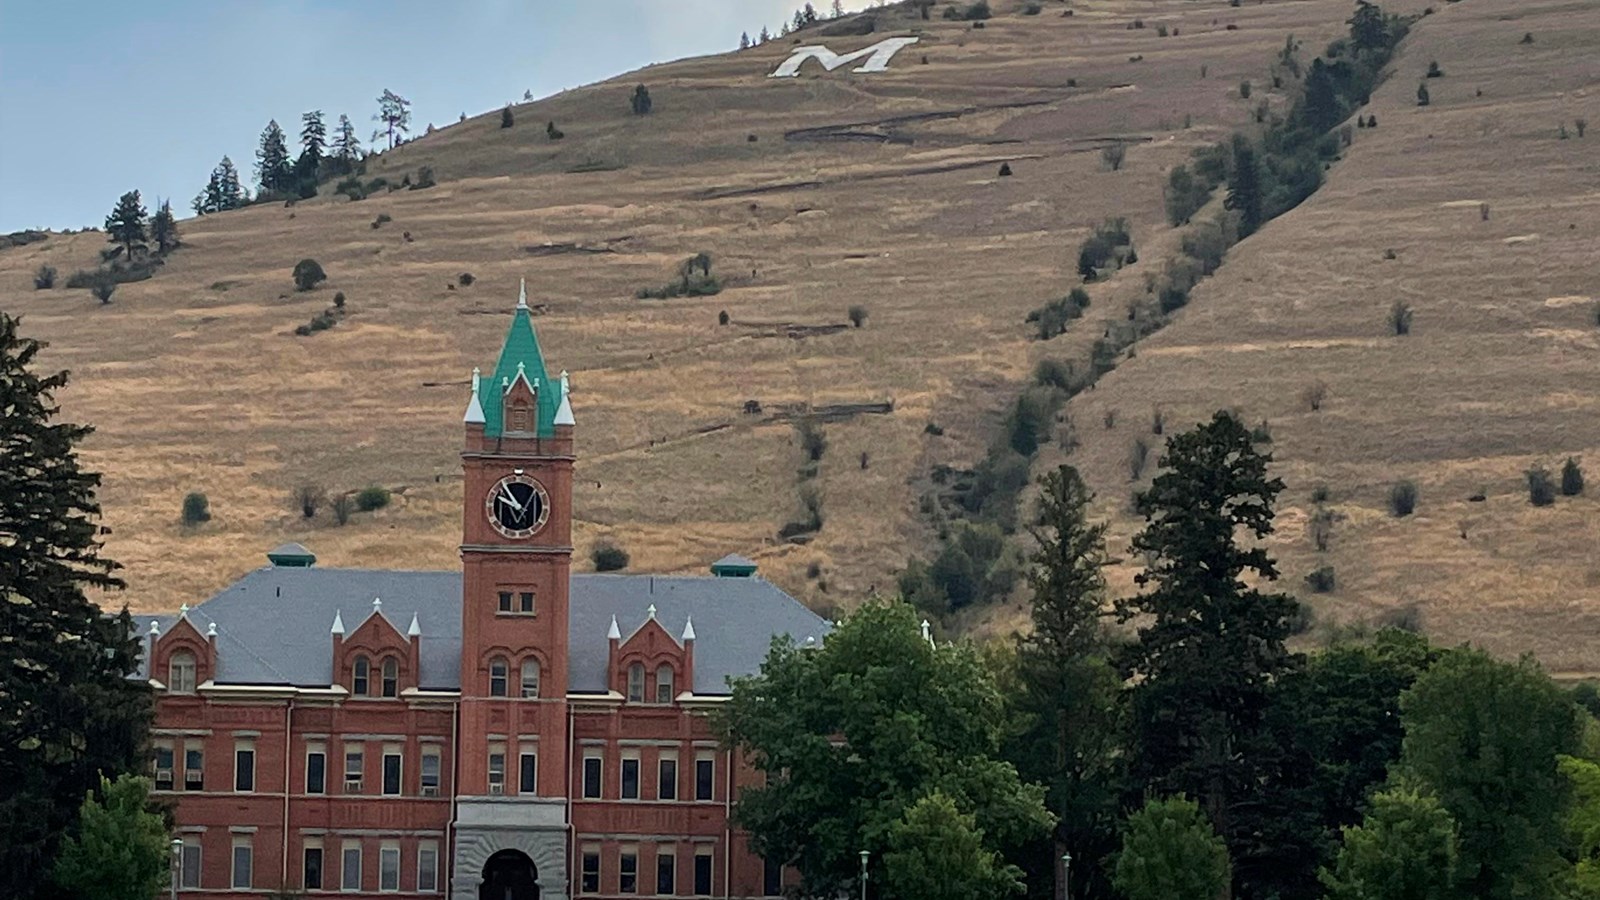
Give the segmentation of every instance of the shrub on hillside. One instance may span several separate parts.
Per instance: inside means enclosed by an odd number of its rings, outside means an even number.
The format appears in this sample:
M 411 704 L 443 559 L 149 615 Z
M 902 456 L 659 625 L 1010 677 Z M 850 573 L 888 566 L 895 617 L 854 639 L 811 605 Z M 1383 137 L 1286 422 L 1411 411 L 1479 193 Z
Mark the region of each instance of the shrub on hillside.
M 379 213 L 369 225 L 374 230 L 380 229 L 382 225 L 392 221 L 392 216 L 386 213 Z
M 510 104 L 503 108 L 500 123 L 501 129 L 509 129 L 513 127 L 514 123 L 514 117 Z
M 863 326 L 869 315 L 869 311 L 865 306 L 859 305 L 851 305 L 847 311 L 847 316 L 849 320 L 854 327 L 859 328 Z
M 36 290 L 41 290 L 50 289 L 54 287 L 57 274 L 57 270 L 53 267 L 46 265 L 41 265 L 34 275 L 34 285 Z
M 653 102 L 646 86 L 639 84 L 636 88 L 631 98 L 630 103 L 633 114 L 642 116 L 649 114 L 653 108 Z
M 1089 295 L 1080 287 L 1074 287 L 1066 297 L 1053 300 L 1041 307 L 1030 312 L 1024 321 L 1038 325 L 1036 335 L 1039 340 L 1048 340 L 1065 332 L 1070 321 L 1081 317 L 1090 304 Z
M 110 277 L 102 276 L 95 281 L 90 287 L 92 295 L 104 305 L 109 304 L 117 286 L 117 282 Z
M 1119 142 L 1104 147 L 1101 152 L 1102 162 L 1112 171 L 1118 171 L 1125 160 L 1127 149 L 1126 144 Z
M 1077 386 L 1074 365 L 1069 361 L 1045 358 L 1038 361 L 1034 370 L 1034 382 L 1039 385 L 1050 387 L 1069 392 L 1075 392 Z
M 1389 508 L 1392 514 L 1397 517 L 1409 516 L 1414 512 L 1418 498 L 1418 490 L 1416 485 L 1408 479 L 1392 486 L 1388 495 Z
M 183 498 L 181 514 L 183 523 L 187 526 L 194 526 L 210 520 L 209 504 L 206 495 L 200 492 L 191 492 Z
M 1427 69 L 1425 78 L 1438 78 L 1443 77 L 1444 73 L 1436 60 L 1430 62 Z
M 301 512 L 303 517 L 308 519 L 314 518 L 318 510 L 327 498 L 327 492 L 320 485 L 312 484 L 304 484 L 294 490 L 293 497 L 294 504 Z
M 431 166 L 420 166 L 417 172 L 416 178 L 410 186 L 410 189 L 415 190 L 430 188 L 436 185 L 436 182 L 433 170 Z
M 798 440 L 808 462 L 820 462 L 828 447 L 828 442 L 825 431 L 814 417 L 807 416 L 799 421 L 795 427 Z
M 1402 301 L 1396 301 L 1391 308 L 1388 321 L 1393 334 L 1397 336 L 1409 335 L 1412 326 L 1413 312 L 1410 306 Z
M 327 278 L 325 271 L 314 259 L 306 258 L 297 263 L 292 272 L 293 280 L 298 291 L 310 291 Z
M 1141 437 L 1134 440 L 1130 447 L 1127 461 L 1130 482 L 1137 482 L 1142 476 L 1149 458 L 1150 448 L 1148 443 Z
M 1310 572 L 1306 577 L 1306 582 L 1315 593 L 1327 593 L 1335 590 L 1336 582 L 1334 567 L 1330 565 L 1324 565 Z
M 1563 466 L 1561 476 L 1561 493 L 1565 496 L 1576 496 L 1582 493 L 1584 488 L 1584 478 L 1579 461 L 1573 457 L 1568 457 Z
M 343 493 L 333 499 L 330 505 L 330 509 L 334 516 L 336 523 L 340 526 L 346 525 L 356 508 L 355 498 L 347 493 Z
M 1327 394 L 1327 386 L 1324 382 L 1318 381 L 1306 387 L 1302 393 L 1302 401 L 1308 406 L 1311 411 L 1319 411 L 1325 402 Z
M 987 0 L 977 0 L 965 7 L 958 4 L 945 8 L 943 18 L 950 20 L 967 21 L 980 21 L 989 19 L 992 13 Z
M 636 293 L 637 299 L 665 299 L 683 296 L 708 296 L 720 293 L 722 286 L 719 279 L 711 273 L 712 258 L 709 253 L 702 251 L 680 264 L 676 279 L 658 288 L 641 288 Z
M 611 572 L 626 569 L 630 562 L 629 554 L 622 548 L 608 541 L 604 541 L 595 545 L 591 552 L 591 559 L 596 572 Z
M 564 138 L 564 132 L 557 127 L 553 121 L 548 121 L 546 131 L 547 139 L 553 141 L 557 141 Z
M 1551 505 L 1555 502 L 1556 490 L 1555 482 L 1551 472 L 1543 466 L 1535 466 L 1525 471 L 1529 495 L 1529 501 L 1532 505 L 1541 507 Z
M 389 505 L 391 501 L 391 491 L 379 485 L 371 485 L 357 492 L 354 499 L 357 509 L 364 512 L 371 512 Z

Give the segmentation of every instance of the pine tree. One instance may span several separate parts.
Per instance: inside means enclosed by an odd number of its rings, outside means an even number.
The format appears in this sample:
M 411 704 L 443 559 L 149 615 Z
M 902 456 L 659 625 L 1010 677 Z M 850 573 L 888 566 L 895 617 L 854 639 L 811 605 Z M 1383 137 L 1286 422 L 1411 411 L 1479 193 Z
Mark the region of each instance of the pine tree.
M 1239 236 L 1242 240 L 1257 231 L 1263 222 L 1263 205 L 1260 184 L 1260 175 L 1254 150 L 1247 140 L 1236 139 L 1234 143 L 1233 163 L 1228 185 L 1228 192 L 1224 202 L 1225 208 L 1239 213 Z
M 379 111 L 372 119 L 384 125 L 384 129 L 374 134 L 374 141 L 380 135 L 387 134 L 389 148 L 394 149 L 400 136 L 406 134 L 409 130 L 411 102 L 390 90 L 385 89 L 378 99 Z
M 763 25 L 758 37 L 758 43 L 763 44 L 771 40 L 771 36 L 767 27 Z
M 750 37 L 749 37 L 748 32 L 742 32 L 740 37 L 739 48 L 741 50 L 747 50 L 751 45 Z
M 332 158 L 336 161 L 335 169 L 340 174 L 347 174 L 353 170 L 355 163 L 361 158 L 361 145 L 353 124 L 346 115 L 341 114 L 332 144 Z
M 163 201 L 155 215 L 150 220 L 150 238 L 156 242 L 159 253 L 165 254 L 179 246 L 180 242 L 176 222 L 171 210 L 170 201 Z
M 831 11 L 830 17 L 833 19 L 840 19 L 844 14 L 842 0 L 832 0 Z
M 1284 482 L 1267 474 L 1271 455 L 1257 452 L 1248 428 L 1228 412 L 1218 412 L 1210 422 L 1171 439 L 1160 462 L 1164 470 L 1135 502 L 1147 525 L 1133 540 L 1133 551 L 1150 560 L 1136 581 L 1146 591 L 1116 604 L 1120 619 L 1143 622 L 1124 658 L 1132 680 L 1132 765 L 1134 779 L 1160 794 L 1184 793 L 1198 800 L 1230 847 L 1249 840 L 1232 830 L 1237 806 L 1255 796 L 1265 759 L 1274 752 L 1262 733 L 1273 685 L 1300 663 L 1285 647 L 1297 605 L 1292 597 L 1248 586 L 1277 578 L 1277 567 L 1260 543 L 1241 547 L 1241 533 L 1257 543 L 1273 532 L 1273 503 Z
M 126 251 L 126 258 L 132 260 L 135 246 L 143 248 L 147 237 L 147 213 L 142 203 L 139 192 L 135 190 L 123 194 L 112 211 L 105 220 L 104 227 L 110 242 L 123 245 Z
M 0 311 L 0 534 L 0 596 L 0 761 L 0 833 L 0 897 L 34 897 L 46 881 L 65 829 L 76 817 L 85 793 L 98 785 L 100 773 L 127 772 L 139 768 L 151 713 L 147 686 L 129 677 L 137 670 L 141 646 L 126 612 L 110 618 L 85 596 L 85 588 L 120 588 L 116 563 L 101 556 L 97 537 L 99 475 L 80 469 L 74 447 L 93 431 L 87 427 L 51 421 L 58 411 L 52 396 L 68 383 L 65 371 L 42 376 L 32 370 L 42 344 L 18 335 L 18 320 Z
M 1387 45 L 1388 32 L 1387 25 L 1381 8 L 1367 0 L 1357 0 L 1357 10 L 1347 23 L 1350 27 L 1351 44 L 1357 52 L 1381 49 Z
M 309 156 L 315 160 L 320 160 L 324 156 L 327 145 L 325 124 L 322 110 L 314 110 L 303 114 L 300 141 L 302 148 L 302 156 Z
M 819 20 L 819 16 L 812 3 L 806 1 L 799 15 L 800 26 L 804 27 L 816 24 Z
M 249 197 L 242 183 L 237 169 L 228 156 L 223 156 L 215 173 L 218 183 L 218 211 L 223 211 L 242 208 L 249 202 Z
M 275 120 L 269 120 L 268 126 L 264 129 L 256 155 L 257 162 L 256 167 L 259 188 L 262 193 L 286 193 L 293 187 L 293 171 L 284 133 Z

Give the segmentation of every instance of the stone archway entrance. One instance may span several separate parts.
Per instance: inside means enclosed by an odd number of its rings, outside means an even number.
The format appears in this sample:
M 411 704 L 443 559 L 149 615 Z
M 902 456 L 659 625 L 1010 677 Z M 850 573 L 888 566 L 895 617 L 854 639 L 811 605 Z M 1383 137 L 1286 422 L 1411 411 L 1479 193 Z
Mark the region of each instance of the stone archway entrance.
M 491 856 L 484 865 L 483 879 L 479 892 L 479 900 L 539 900 L 540 892 L 537 880 L 537 870 L 531 859 L 519 850 L 503 850 Z

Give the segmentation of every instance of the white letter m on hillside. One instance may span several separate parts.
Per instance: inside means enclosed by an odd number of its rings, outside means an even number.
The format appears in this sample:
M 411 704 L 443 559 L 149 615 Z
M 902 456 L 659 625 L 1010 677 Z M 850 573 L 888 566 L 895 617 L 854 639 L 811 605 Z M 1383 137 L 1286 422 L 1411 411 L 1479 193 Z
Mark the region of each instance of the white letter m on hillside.
M 857 51 L 842 55 L 837 55 L 823 45 L 812 45 L 795 48 L 791 56 L 772 72 L 768 77 L 797 77 L 803 63 L 809 59 L 814 59 L 822 65 L 824 69 L 830 71 L 865 57 L 868 61 L 851 71 L 859 73 L 885 72 L 891 59 L 902 48 L 918 42 L 917 37 L 900 37 L 886 39 Z

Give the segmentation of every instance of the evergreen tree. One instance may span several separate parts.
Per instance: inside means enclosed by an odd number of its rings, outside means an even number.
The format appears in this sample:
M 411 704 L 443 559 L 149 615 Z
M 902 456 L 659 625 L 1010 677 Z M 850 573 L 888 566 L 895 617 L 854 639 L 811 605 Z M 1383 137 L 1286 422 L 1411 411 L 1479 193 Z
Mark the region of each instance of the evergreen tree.
M 264 129 L 256 155 L 256 170 L 260 192 L 265 193 L 286 193 L 293 188 L 293 171 L 284 133 L 275 120 L 269 120 L 268 126 Z
M 159 253 L 166 254 L 180 245 L 177 225 L 170 206 L 170 201 L 163 201 L 155 215 L 150 220 L 150 237 L 156 242 Z
M 132 260 L 135 247 L 144 248 L 144 243 L 147 239 L 147 213 L 142 203 L 139 192 L 135 190 L 123 194 L 105 221 L 104 228 L 110 242 L 123 245 L 126 251 L 126 258 Z
M 635 115 L 647 115 L 652 111 L 653 103 L 650 93 L 645 85 L 641 84 L 636 87 L 630 101 L 632 110 Z
M 389 148 L 394 149 L 400 137 L 409 131 L 411 102 L 390 90 L 385 89 L 377 100 L 380 110 L 372 119 L 385 127 L 374 134 L 374 140 L 381 135 L 387 134 Z
M 742 32 L 740 37 L 739 46 L 740 51 L 748 49 L 751 45 L 750 37 L 749 37 L 748 32 Z
M 1322 874 L 1328 900 L 1455 900 L 1459 843 L 1455 821 L 1433 796 L 1410 789 L 1400 788 L 1379 792 L 1371 798 L 1370 809 L 1360 826 L 1345 828 L 1336 866 Z
M 1129 816 L 1121 850 L 1115 857 L 1114 881 L 1117 892 L 1128 900 L 1208 900 L 1222 896 L 1229 882 L 1229 860 L 1227 850 L 1195 803 L 1182 796 L 1167 800 L 1151 799 L 1139 810 Z
M 1353 49 L 1358 52 L 1386 49 L 1388 42 L 1388 29 L 1384 14 L 1379 6 L 1366 0 L 1357 0 L 1357 8 L 1351 19 L 1346 22 L 1350 27 L 1350 38 Z
M 509 104 L 502 111 L 500 127 L 503 129 L 508 129 L 513 127 L 514 121 L 513 113 Z
M 1566 837 L 1564 816 L 1572 786 L 1558 769 L 1559 757 L 1577 752 L 1580 733 L 1578 712 L 1571 699 L 1528 657 L 1516 663 L 1500 662 L 1479 649 L 1464 649 L 1451 652 L 1419 679 L 1401 701 L 1405 734 L 1399 772 L 1402 778 L 1435 794 L 1460 828 L 1460 870 L 1465 896 L 1480 900 L 1555 896 L 1555 886 L 1567 868 L 1558 853 Z
M 1318 135 L 1327 132 L 1344 116 L 1334 75 L 1329 66 L 1325 65 L 1321 57 L 1317 57 L 1313 61 L 1306 78 L 1302 97 L 1297 109 L 1304 124 Z
M 1135 779 L 1156 792 L 1194 796 L 1232 848 L 1249 840 L 1233 830 L 1237 805 L 1253 800 L 1273 749 L 1262 727 L 1274 683 L 1300 663 L 1285 647 L 1298 604 L 1288 595 L 1264 592 L 1248 585 L 1278 578 L 1276 565 L 1259 542 L 1273 532 L 1273 503 L 1284 483 L 1267 475 L 1271 456 L 1255 450 L 1249 428 L 1227 412 L 1218 412 L 1210 422 L 1171 439 L 1160 462 L 1164 470 L 1135 502 L 1147 525 L 1132 544 L 1149 562 L 1136 581 L 1146 591 L 1116 604 L 1122 620 L 1140 619 L 1136 642 L 1124 655 L 1133 682 L 1130 761 Z M 1253 542 L 1249 547 L 1238 543 L 1240 532 Z
M 218 185 L 218 210 L 222 211 L 243 208 L 249 201 L 249 196 L 241 181 L 238 171 L 228 156 L 224 156 L 220 162 L 216 174 Z
M 763 26 L 758 36 L 758 43 L 763 44 L 769 41 L 771 38 L 768 28 Z
M 125 774 L 111 780 L 101 775 L 98 800 L 92 790 L 85 795 L 73 833 L 64 841 L 54 867 L 54 881 L 58 887 L 72 895 L 100 900 L 150 900 L 167 884 L 171 861 L 166 824 L 161 814 L 150 809 L 150 780 Z
M 1115 847 L 1122 759 L 1121 682 L 1107 661 L 1108 637 L 1103 621 L 1106 587 L 1104 578 L 1106 525 L 1087 520 L 1091 494 L 1074 467 L 1062 466 L 1040 478 L 1039 524 L 1030 530 L 1036 546 L 1029 575 L 1033 631 L 1019 642 L 1016 660 L 1019 686 L 1007 692 L 1020 715 L 1008 753 L 1025 779 L 1045 784 L 1047 806 L 1058 819 L 1053 841 L 1038 852 L 1030 867 L 1038 878 L 1051 871 L 1064 851 L 1079 861 L 1076 897 L 1104 895 L 1109 884 L 1100 864 Z
M 339 174 L 347 174 L 352 171 L 361 154 L 361 146 L 353 125 L 347 115 L 341 114 L 332 144 L 332 156 L 336 163 L 336 168 Z
M 832 0 L 830 18 L 838 19 L 844 16 L 844 10 L 842 4 L 842 0 Z
M 1260 182 L 1260 173 L 1254 149 L 1246 139 L 1236 138 L 1233 147 L 1233 163 L 1229 178 L 1225 208 L 1237 212 L 1239 216 L 1239 236 L 1241 240 L 1257 231 L 1263 222 L 1263 201 Z
M 324 156 L 327 145 L 326 129 L 322 110 L 313 110 L 302 115 L 302 128 L 300 136 L 300 142 L 302 149 L 302 157 L 307 157 L 319 161 Z
M 85 588 L 121 588 L 114 562 L 101 556 L 97 536 L 99 475 L 81 470 L 74 449 L 93 429 L 51 421 L 58 411 L 52 396 L 67 384 L 66 372 L 40 375 L 31 370 L 42 344 L 18 335 L 18 320 L 0 311 L 0 535 L 0 636 L 0 794 L 0 897 L 33 898 L 48 879 L 64 830 L 75 819 L 84 794 L 99 783 L 99 775 L 139 769 L 150 717 L 148 687 L 129 676 L 137 670 L 141 644 L 126 612 L 110 618 L 85 596 Z

